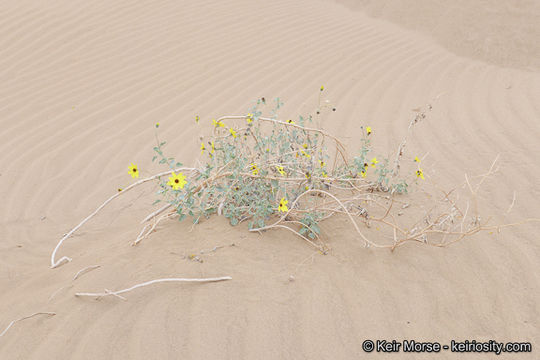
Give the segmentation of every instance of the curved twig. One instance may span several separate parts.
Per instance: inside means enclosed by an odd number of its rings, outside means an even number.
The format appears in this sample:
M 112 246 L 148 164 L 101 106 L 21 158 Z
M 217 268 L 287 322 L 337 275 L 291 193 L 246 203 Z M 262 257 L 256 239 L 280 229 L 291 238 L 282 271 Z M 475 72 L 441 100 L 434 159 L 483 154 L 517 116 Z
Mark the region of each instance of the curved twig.
M 199 171 L 194 168 L 187 168 L 183 167 L 181 168 L 175 169 L 163 172 L 144 179 L 142 179 L 132 184 L 121 191 L 114 194 L 102 204 L 92 213 L 83 220 L 76 226 L 66 234 L 62 238 L 58 243 L 55 248 L 51 256 L 51 268 L 55 268 L 64 264 L 71 261 L 72 259 L 66 256 L 61 257 L 58 261 L 55 262 L 56 254 L 62 243 L 93 217 L 109 203 L 116 198 L 137 186 L 150 181 L 154 180 L 163 176 L 169 175 L 173 172 L 182 171 Z
M 117 296 L 123 293 L 131 291 L 138 288 L 150 285 L 157 283 L 172 282 L 195 282 L 200 283 L 211 282 L 215 282 L 228 280 L 232 280 L 232 277 L 228 276 L 222 276 L 224 277 L 204 278 L 167 278 L 154 280 L 135 285 L 129 288 L 121 290 L 116 291 L 112 291 L 106 290 L 102 293 L 76 293 L 75 296 L 78 297 L 94 297 L 99 298 L 107 296 Z
M 11 321 L 10 323 L 2 333 L 0 333 L 0 337 L 4 336 L 5 333 L 16 323 L 33 317 L 39 315 L 44 315 L 53 316 L 57 314 L 53 312 L 36 312 L 34 314 L 20 318 L 16 320 Z

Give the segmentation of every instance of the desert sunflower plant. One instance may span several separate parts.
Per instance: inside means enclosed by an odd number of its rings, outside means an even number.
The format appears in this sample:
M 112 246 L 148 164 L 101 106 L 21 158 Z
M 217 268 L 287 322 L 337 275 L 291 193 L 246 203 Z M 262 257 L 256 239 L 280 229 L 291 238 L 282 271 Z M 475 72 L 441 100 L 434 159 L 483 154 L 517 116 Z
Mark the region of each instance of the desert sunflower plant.
M 155 182 L 158 186 L 156 204 L 162 205 L 141 221 L 144 225 L 133 244 L 138 243 L 150 235 L 163 220 L 176 218 L 181 221 L 189 217 L 194 224 L 215 215 L 226 217 L 233 227 L 245 222 L 249 231 L 262 233 L 272 229 L 283 229 L 293 233 L 324 254 L 329 250 L 321 230 L 321 221 L 337 215 L 347 218 L 360 239 L 368 246 L 393 249 L 409 242 L 419 242 L 434 246 L 445 246 L 482 230 L 497 229 L 514 224 L 493 226 L 481 221 L 476 209 L 470 214 L 468 201 L 465 210 L 444 191 L 442 201 L 434 202 L 428 212 L 405 227 L 397 220 L 409 205 L 408 194 L 411 184 L 420 185 L 429 178 L 420 166 L 421 160 L 418 156 L 408 158 L 405 154 L 407 141 L 415 125 L 424 119 L 431 108 L 429 104 L 415 115 L 409 124 L 407 135 L 400 144 L 394 157 L 389 159 L 375 154 L 372 148 L 372 141 L 379 133 L 370 123 L 360 127 L 358 133 L 359 151 L 351 156 L 338 138 L 313 125 L 314 119 L 324 111 L 336 111 L 335 107 L 320 101 L 325 87 L 320 87 L 319 103 L 313 114 L 300 115 L 295 119 L 280 119 L 277 114 L 283 103 L 277 98 L 271 108 L 264 98 L 258 99 L 245 115 L 226 116 L 209 120 L 212 131 L 201 137 L 199 166 L 188 167 L 165 155 L 164 146 L 158 136 L 159 123 L 155 124 L 156 138 L 153 160 L 168 168 L 164 172 L 139 180 L 115 194 L 61 239 L 51 255 L 51 268 L 72 260 L 65 256 L 56 261 L 56 253 L 63 242 L 112 200 L 129 190 L 146 182 Z M 375 222 L 377 229 L 384 228 L 387 232 L 376 240 L 365 235 L 362 225 L 369 229 Z M 132 162 L 127 173 L 138 180 L 140 171 Z M 471 196 L 475 199 L 477 191 L 466 177 Z M 481 176 L 480 185 L 484 178 L 497 170 L 494 161 L 488 173 Z M 402 170 L 403 162 L 415 165 L 416 169 L 407 166 Z M 204 121 L 197 115 L 194 120 L 199 124 Z

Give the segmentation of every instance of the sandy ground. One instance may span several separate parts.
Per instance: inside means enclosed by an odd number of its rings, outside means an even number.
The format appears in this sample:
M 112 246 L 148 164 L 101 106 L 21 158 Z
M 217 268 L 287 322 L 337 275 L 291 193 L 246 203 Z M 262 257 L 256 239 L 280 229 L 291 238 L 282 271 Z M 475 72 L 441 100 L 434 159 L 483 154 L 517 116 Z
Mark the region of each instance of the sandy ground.
M 531 341 L 535 347 L 532 354 L 503 355 L 499 358 L 535 359 L 540 345 L 540 296 L 538 224 L 528 224 L 495 234 L 483 233 L 444 249 L 411 244 L 393 252 L 364 248 L 345 219 L 334 219 L 323 224 L 332 253 L 324 257 L 293 236 L 276 230 L 261 236 L 228 225 L 224 218 L 214 218 L 192 229 L 189 223 L 168 222 L 137 247 L 129 246 L 140 230 L 139 221 L 149 212 L 155 189 L 152 184 L 126 195 L 107 208 L 64 245 L 59 252 L 75 260 L 55 270 L 49 269 L 49 256 L 60 237 L 118 189 L 131 183 L 126 166 L 136 161 L 144 176 L 159 171 L 151 162 L 155 123 L 159 121 L 170 152 L 189 165 L 199 154 L 197 137 L 215 115 L 244 114 L 257 97 L 284 98 L 283 117 L 293 117 L 313 108 L 321 85 L 338 110 L 325 116 L 322 126 L 345 140 L 354 150 L 360 125 L 369 124 L 375 129 L 377 149 L 390 154 L 403 136 L 415 108 L 432 102 L 433 112 L 416 128 L 411 151 L 430 155 L 423 161 L 428 181 L 448 188 L 463 181 L 465 174 L 481 174 L 499 153 L 501 170 L 484 184 L 481 195 L 483 210 L 505 222 L 540 216 L 540 179 L 540 75 L 538 71 L 539 13 L 533 2 L 501 1 L 482 14 L 486 1 L 456 1 L 445 11 L 420 1 L 409 11 L 399 5 L 326 1 L 73 1 L 14 1 L 3 4 L 0 14 L 0 332 L 13 320 L 40 311 L 56 312 L 55 317 L 39 316 L 15 324 L 0 340 L 0 359 L 355 359 L 368 357 L 361 349 L 363 339 L 440 341 L 463 340 Z M 124 288 L 140 282 L 163 277 L 201 277 L 231 275 L 234 280 L 211 284 L 159 285 L 126 294 L 128 301 L 112 298 L 96 300 L 75 298 L 74 292 Z M 204 263 L 186 260 L 183 256 L 223 245 L 217 252 L 202 256 Z M 437 22 L 413 27 L 410 12 Z M 436 359 L 489 358 L 443 352 Z M 73 281 L 74 274 L 90 264 L 102 266 Z M 400 353 L 402 359 L 435 357 Z M 511 213 L 506 213 L 515 191 L 516 200 Z M 202 128 L 194 123 L 196 113 L 203 119 Z M 398 355 L 377 355 L 394 360 Z M 387 21 L 397 19 L 404 27 Z

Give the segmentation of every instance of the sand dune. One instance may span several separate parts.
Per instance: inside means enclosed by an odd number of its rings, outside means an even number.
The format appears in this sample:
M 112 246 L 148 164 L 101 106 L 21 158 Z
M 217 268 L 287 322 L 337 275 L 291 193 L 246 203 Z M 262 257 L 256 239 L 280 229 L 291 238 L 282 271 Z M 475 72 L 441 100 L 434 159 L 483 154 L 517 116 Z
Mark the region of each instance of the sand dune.
M 530 224 L 504 230 L 501 234 L 482 234 L 444 249 L 410 245 L 393 253 L 365 248 L 342 218 L 323 223 L 333 254 L 322 257 L 293 236 L 276 231 L 261 236 L 228 225 L 224 218 L 213 218 L 192 229 L 189 223 L 169 222 L 137 247 L 129 246 L 140 230 L 139 222 L 148 212 L 156 189 L 150 185 L 130 193 L 107 208 L 62 247 L 60 253 L 74 258 L 73 262 L 54 270 L 48 269 L 50 253 L 60 237 L 118 189 L 132 182 L 125 171 L 130 162 L 137 162 L 144 176 L 160 171 L 151 161 L 155 122 L 159 121 L 170 152 L 188 165 L 198 156 L 198 134 L 211 128 L 210 118 L 227 114 L 244 114 L 257 97 L 282 98 L 286 103 L 281 113 L 288 118 L 313 109 L 321 84 L 338 111 L 325 115 L 321 125 L 355 149 L 360 125 L 370 124 L 376 131 L 376 149 L 387 154 L 395 149 L 417 107 L 430 103 L 434 106 L 427 119 L 417 127 L 409 151 L 428 155 L 424 163 L 431 181 L 447 188 L 462 182 L 465 174 L 481 174 L 499 153 L 501 170 L 485 184 L 481 197 L 486 213 L 498 215 L 505 222 L 539 216 L 540 98 L 539 27 L 530 21 L 538 9 L 517 11 L 513 1 L 484 17 L 487 29 L 469 13 L 486 5 L 484 1 L 453 2 L 447 11 L 462 21 L 416 27 L 421 33 L 353 10 L 334 1 L 117 1 L 54 1 L 46 3 L 13 1 L 0 10 L 0 290 L 0 332 L 13 320 L 40 311 L 56 312 L 55 317 L 37 316 L 14 325 L 0 340 L 0 359 L 219 359 L 226 358 L 347 359 L 367 357 L 361 347 L 363 339 L 474 340 L 527 341 L 540 345 L 540 296 L 538 225 Z M 140 282 L 163 277 L 203 277 L 232 275 L 233 281 L 208 284 L 160 285 L 128 293 L 126 302 L 111 297 L 97 301 L 73 297 L 74 292 L 125 288 Z M 408 11 L 361 3 L 360 10 L 408 25 Z M 464 38 L 463 32 L 484 39 L 488 30 L 492 46 L 486 51 Z M 203 257 L 203 263 L 186 260 L 183 256 L 223 245 L 221 249 Z M 504 24 L 515 26 L 513 35 L 489 22 L 508 9 Z M 416 14 L 444 14 L 420 1 Z M 90 264 L 101 266 L 73 281 L 73 275 Z M 510 214 L 506 213 L 515 191 L 517 199 Z M 455 354 L 442 353 L 437 357 L 455 359 Z M 196 125 L 194 115 L 200 116 L 204 125 Z M 534 358 L 535 352 L 514 358 Z M 523 34 L 520 44 L 512 39 Z
M 536 1 L 524 1 L 506 0 L 502 1 L 478 0 L 474 1 L 458 0 L 450 3 L 440 0 L 334 0 L 338 3 L 343 4 L 352 9 L 364 11 L 373 17 L 385 19 L 419 31 L 456 53 L 463 56 L 477 58 L 487 62 L 505 66 L 517 67 L 537 71 L 540 67 L 540 28 L 537 20 L 540 13 L 540 3 Z

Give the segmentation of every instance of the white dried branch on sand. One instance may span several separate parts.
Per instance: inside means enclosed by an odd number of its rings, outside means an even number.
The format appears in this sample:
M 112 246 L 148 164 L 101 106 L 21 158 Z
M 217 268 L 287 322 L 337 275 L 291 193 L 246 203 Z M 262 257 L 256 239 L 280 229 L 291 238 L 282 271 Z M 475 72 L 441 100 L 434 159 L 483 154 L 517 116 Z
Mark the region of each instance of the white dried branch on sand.
M 48 299 L 47 303 L 48 302 L 49 302 L 61 291 L 67 288 L 70 288 L 74 285 L 66 285 L 68 286 L 64 286 L 58 289 L 52 293 Z
M 154 223 L 152 225 L 148 224 L 145 225 L 139 234 L 136 239 L 132 244 L 133 246 L 138 244 L 141 241 L 150 235 L 161 221 L 168 218 L 178 216 L 178 214 L 174 211 L 169 213 L 168 213 L 156 219 L 154 219 Z
M 107 296 L 114 296 L 122 298 L 125 300 L 125 298 L 119 296 L 119 295 L 133 290 L 142 287 L 150 285 L 157 283 L 172 282 L 196 282 L 200 283 L 209 282 L 215 282 L 228 280 L 232 280 L 232 277 L 228 276 L 222 276 L 224 277 L 206 278 L 171 278 L 159 279 L 150 281 L 135 285 L 129 288 L 121 290 L 116 291 L 112 291 L 105 289 L 105 292 L 101 293 L 76 293 L 75 296 L 80 297 L 94 297 L 99 298 Z
M 166 171 L 138 181 L 132 184 L 121 191 L 113 195 L 102 204 L 92 213 L 71 230 L 66 234 L 62 238 L 58 243 L 55 248 L 51 256 L 51 268 L 55 268 L 64 264 L 71 261 L 72 259 L 66 256 L 61 257 L 58 261 L 55 260 L 57 251 L 65 240 L 68 238 L 88 221 L 92 218 L 109 203 L 116 198 L 137 186 L 150 181 L 160 178 L 160 177 L 169 175 L 174 172 L 183 171 L 199 171 L 194 168 L 179 168 L 172 170 Z
M 16 320 L 11 321 L 10 323 L 5 330 L 1 333 L 0 332 L 0 337 L 4 336 L 5 333 L 16 323 L 33 317 L 39 315 L 45 315 L 52 316 L 56 315 L 56 313 L 50 312 L 38 312 L 31 315 L 20 318 Z
M 506 214 L 509 214 L 511 211 L 515 203 L 516 199 L 516 192 L 514 189 L 512 201 L 509 207 L 506 212 Z
M 69 288 L 73 287 L 73 282 L 79 278 L 81 276 L 89 272 L 98 268 L 100 268 L 100 265 L 93 265 L 84 268 L 78 271 L 75 275 L 72 280 L 72 284 L 64 286 L 58 289 L 53 293 L 52 293 L 48 299 L 48 303 L 49 302 L 61 291 L 67 288 Z
M 143 219 L 140 223 L 142 224 L 154 218 L 172 206 L 170 203 L 165 205 L 159 209 L 153 212 Z
M 100 265 L 93 265 L 84 268 L 77 272 L 78 273 L 74 276 L 73 281 L 74 281 L 81 276 L 87 273 L 100 267 Z

